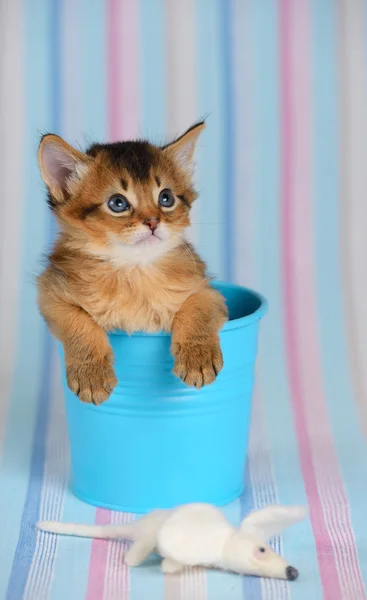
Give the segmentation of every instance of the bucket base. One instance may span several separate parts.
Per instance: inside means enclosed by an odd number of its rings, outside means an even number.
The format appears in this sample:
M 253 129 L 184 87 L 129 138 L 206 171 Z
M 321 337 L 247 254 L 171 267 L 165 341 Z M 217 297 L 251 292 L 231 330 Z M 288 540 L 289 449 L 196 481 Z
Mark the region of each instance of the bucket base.
M 80 500 L 88 504 L 99 508 L 103 508 L 116 511 L 137 514 L 146 514 L 152 511 L 158 509 L 149 507 L 145 508 L 140 508 L 136 511 L 136 507 L 101 503 L 90 498 L 86 495 L 81 492 L 73 486 L 71 488 L 72 493 Z M 230 496 L 218 500 L 214 502 L 209 502 L 219 507 L 224 506 L 231 503 L 241 496 L 244 490 L 244 485 L 239 490 Z M 168 509 L 173 508 L 172 506 L 160 506 L 159 509 Z M 199 502 L 201 501 L 196 499 L 195 502 Z

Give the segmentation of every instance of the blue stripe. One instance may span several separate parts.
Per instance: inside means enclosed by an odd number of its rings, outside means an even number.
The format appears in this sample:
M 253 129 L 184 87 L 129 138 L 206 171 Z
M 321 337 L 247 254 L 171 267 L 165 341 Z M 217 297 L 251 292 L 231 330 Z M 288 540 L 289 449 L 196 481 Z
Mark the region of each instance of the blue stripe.
M 60 29 L 67 31 L 67 35 L 61 35 L 59 40 L 60 46 L 60 54 L 62 58 L 60 80 L 58 83 L 59 91 L 58 103 L 60 107 L 60 121 L 62 125 L 60 128 L 60 134 L 70 143 L 79 147 L 82 145 L 82 117 L 84 110 L 82 103 L 81 90 L 82 81 L 81 72 L 81 40 L 80 30 L 81 12 L 82 4 L 73 0 L 63 0 L 61 8 L 61 24 Z M 56 89 L 54 89 L 55 96 L 57 96 Z M 93 3 L 90 4 L 92 11 Z
M 224 278 L 224 263 L 223 250 L 225 246 L 223 222 L 223 205 L 225 201 L 223 197 L 224 181 L 223 154 L 222 150 L 224 142 L 223 119 L 223 88 L 222 73 L 220 68 L 222 47 L 221 42 L 221 13 L 219 9 L 221 0 L 212 0 L 210 5 L 205 1 L 196 3 L 197 10 L 196 17 L 197 75 L 198 112 L 201 116 L 208 115 L 207 128 L 203 136 L 197 160 L 198 189 L 200 193 L 199 203 L 200 229 L 199 251 L 208 264 L 210 272 L 216 275 L 220 278 Z
M 33 446 L 28 485 L 20 527 L 19 537 L 15 553 L 7 590 L 6 599 L 12 600 L 23 597 L 29 571 L 35 551 L 37 535 L 34 526 L 38 518 L 43 484 L 46 436 L 49 412 L 49 404 L 51 388 L 52 341 L 45 325 L 42 325 L 43 351 L 40 366 L 40 384 L 34 433 Z M 48 80 L 51 81 L 51 89 L 50 100 L 53 112 L 52 125 L 53 131 L 59 132 L 60 126 L 60 59 L 59 55 L 60 47 L 60 34 L 59 30 L 60 14 L 60 7 L 59 0 L 53 0 L 50 8 L 49 39 L 49 45 L 51 57 Z M 49 239 L 52 240 L 55 232 L 55 228 L 49 215 Z
M 53 131 L 61 136 L 61 55 L 61 33 L 60 29 L 61 15 L 61 6 L 62 0 L 51 0 L 50 5 L 50 23 L 49 27 L 50 35 L 49 41 L 50 53 L 50 73 L 49 77 L 50 97 L 53 126 Z M 50 232 L 49 239 L 51 243 L 54 240 L 57 230 L 56 220 L 49 214 L 49 224 Z
M 142 46 L 140 68 L 141 72 L 140 77 L 142 110 L 141 121 L 141 135 L 157 143 L 163 142 L 166 126 L 166 97 L 165 64 L 166 59 L 165 52 L 166 48 L 165 41 L 164 14 L 163 0 L 141 0 L 140 13 L 141 42 Z
M 80 129 L 75 135 L 83 133 L 85 146 L 95 141 L 105 141 L 107 136 L 107 126 L 108 112 L 106 107 L 107 99 L 107 54 L 106 33 L 107 9 L 103 0 L 81 0 L 77 14 L 80 42 L 79 46 L 81 54 L 79 62 L 80 72 L 75 75 L 81 78 L 80 95 L 76 100 L 82 108 Z M 89 563 L 92 540 L 78 540 L 61 536 L 58 540 L 57 557 L 53 574 L 53 582 L 50 593 L 50 600 L 63 600 L 67 598 L 83 599 L 86 593 L 89 573 Z M 64 521 L 80 522 L 90 524 L 95 523 L 95 508 L 79 501 L 68 488 L 65 495 L 63 510 L 61 517 Z M 70 128 L 69 119 L 74 120 L 66 113 L 62 119 L 62 131 L 65 127 Z M 69 73 L 70 79 L 76 76 Z M 80 139 L 81 145 L 84 140 Z
M 140 55 L 140 77 L 142 113 L 140 119 L 140 131 L 141 137 L 148 138 L 153 142 L 159 144 L 163 143 L 166 127 L 166 106 L 165 55 L 165 25 L 164 4 L 162 0 L 141 0 L 140 7 L 140 21 L 138 25 L 140 29 L 140 37 L 142 48 Z M 144 571 L 137 569 L 130 569 L 130 585 L 129 600 L 140 600 L 146 597 L 149 589 L 149 600 L 161 600 L 164 596 L 164 579 L 157 571 L 157 564 L 153 563 L 145 566 Z
M 142 112 L 141 119 L 141 135 L 158 144 L 163 143 L 166 130 L 166 88 L 165 65 L 166 60 L 164 4 L 162 0 L 141 0 L 140 15 L 141 40 L 142 46 L 140 70 Z M 144 575 L 140 569 L 132 569 L 130 573 L 130 600 L 140 600 L 146 597 L 149 589 L 149 600 L 161 600 L 164 596 L 164 578 L 157 574 L 157 564 L 145 566 Z
M 247 462 L 245 474 L 245 485 L 244 492 L 241 498 L 241 520 L 255 508 L 250 477 L 249 465 Z M 242 578 L 243 582 L 243 596 L 244 600 L 251 599 L 259 599 L 262 597 L 261 588 L 261 582 L 259 577 L 245 576 Z
M 281 146 L 280 109 L 279 34 L 279 19 L 276 0 L 267 1 L 267 10 L 256 0 L 250 0 L 249 18 L 253 23 L 253 70 L 254 78 L 252 89 L 254 96 L 252 104 L 254 113 L 247 117 L 253 124 L 254 151 L 256 158 L 251 189 L 253 206 L 249 213 L 255 215 L 254 224 L 255 229 L 254 236 L 255 245 L 253 255 L 255 262 L 253 270 L 258 273 L 253 284 L 268 298 L 270 310 L 260 327 L 259 376 L 261 397 L 264 408 L 263 416 L 264 420 L 263 427 L 269 450 L 279 502 L 283 504 L 308 504 L 305 491 L 292 415 L 288 377 L 285 366 L 284 313 L 281 262 L 281 211 L 280 184 L 281 158 L 279 151 Z M 315 573 L 306 586 L 298 585 L 297 592 L 299 600 L 321 600 L 322 596 L 318 572 L 318 563 L 314 538 L 310 520 L 298 526 L 303 535 L 284 535 L 284 555 L 302 571 Z
M 53 578 L 53 582 L 50 592 L 49 600 L 84 599 L 86 594 L 89 572 L 90 555 L 92 544 L 92 540 L 88 539 L 78 539 L 60 536 L 58 540 L 57 558 L 54 569 Z M 96 509 L 78 500 L 69 489 L 67 489 L 61 519 L 66 522 L 77 522 L 88 524 L 95 524 Z
M 41 388 L 39 394 L 38 407 L 36 419 L 36 427 L 34 433 L 34 442 L 29 477 L 28 488 L 20 528 L 19 538 L 14 557 L 12 570 L 10 576 L 5 600 L 21 599 L 23 596 L 36 545 L 36 538 L 35 523 L 38 519 L 43 482 L 46 436 L 49 412 L 51 357 L 52 346 L 50 337 L 46 331 L 42 361 L 42 371 Z
M 315 74 L 314 97 L 314 108 L 315 112 L 314 131 L 315 138 L 314 151 L 315 187 L 314 191 L 315 231 L 317 256 L 316 269 L 322 362 L 328 412 L 341 473 L 350 506 L 350 511 L 355 537 L 360 553 L 360 566 L 365 583 L 367 580 L 367 563 L 363 552 L 367 520 L 365 507 L 361 499 L 367 496 L 367 479 L 360 474 L 367 472 L 367 445 L 353 397 L 349 368 L 348 346 L 342 292 L 344 286 L 340 271 L 340 217 L 340 181 L 338 175 L 342 167 L 340 154 L 343 143 L 339 131 L 340 107 L 338 101 L 339 94 L 338 67 L 338 26 L 335 3 L 330 0 L 321 3 L 313 0 L 313 36 L 312 45 Z M 347 203 L 348 199 L 344 197 L 343 202 Z
M 81 95 L 80 103 L 82 107 L 81 114 L 82 118 L 81 127 L 87 145 L 97 141 L 106 141 L 108 112 L 106 107 L 107 103 L 108 78 L 107 71 L 107 48 L 105 36 L 107 26 L 106 22 L 107 16 L 106 3 L 102 0 L 80 0 L 80 47 L 81 55 L 80 59 Z
M 228 597 L 231 600 L 241 600 L 243 596 L 242 583 L 242 578 L 235 574 L 228 572 L 225 573 L 221 571 L 210 569 L 206 570 L 206 586 L 207 592 L 206 597 L 209 600 L 213 598 L 226 600 Z M 241 519 L 241 503 L 239 499 L 234 502 L 225 506 L 221 509 L 227 519 L 233 526 L 238 527 Z
M 49 2 L 45 0 L 30 1 L 24 0 L 24 68 L 26 103 L 27 111 L 25 120 L 24 155 L 24 213 L 19 242 L 22 246 L 21 255 L 19 302 L 19 318 L 17 336 L 17 354 L 15 363 L 14 376 L 7 418 L 0 476 L 1 483 L 0 514 L 8 517 L 6 523 L 12 524 L 0 547 L 1 560 L 0 579 L 0 597 L 5 598 L 18 540 L 20 524 L 28 491 L 30 462 L 32 457 L 39 398 L 41 364 L 45 345 L 44 329 L 36 305 L 36 290 L 34 282 L 34 273 L 39 271 L 40 257 L 49 238 L 49 217 L 36 159 L 36 151 L 40 133 L 51 129 L 52 123 L 50 116 L 49 98 L 47 92 L 49 81 L 49 43 L 48 34 Z M 20 562 L 19 578 L 22 572 L 22 566 Z
M 61 33 L 60 29 L 61 13 L 61 4 L 62 0 L 51 0 L 50 21 L 49 29 L 50 35 L 49 40 L 50 56 L 51 54 L 49 81 L 50 83 L 50 99 L 52 110 L 53 129 L 56 134 L 61 135 L 61 58 L 60 54 L 61 46 Z
M 221 13 L 222 35 L 222 64 L 217 66 L 223 70 L 223 80 L 222 84 L 223 96 L 223 122 L 224 132 L 223 136 L 222 159 L 224 163 L 223 170 L 224 171 L 222 191 L 222 216 L 224 224 L 224 276 L 225 280 L 232 281 L 234 276 L 234 268 L 233 259 L 235 251 L 234 223 L 235 215 L 235 176 L 234 137 L 233 76 L 233 63 L 232 50 L 233 30 L 232 26 L 233 16 L 233 3 L 227 0 L 221 0 L 220 9 Z

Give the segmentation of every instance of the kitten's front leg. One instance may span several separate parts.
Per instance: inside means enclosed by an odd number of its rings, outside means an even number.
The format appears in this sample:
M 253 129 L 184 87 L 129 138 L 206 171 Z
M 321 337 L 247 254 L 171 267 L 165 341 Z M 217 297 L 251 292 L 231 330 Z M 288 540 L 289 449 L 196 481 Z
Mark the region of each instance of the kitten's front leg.
M 53 334 L 63 343 L 65 355 L 66 375 L 69 388 L 78 396 L 81 401 L 98 405 L 107 400 L 117 383 L 113 367 L 113 355 L 106 332 L 94 322 L 90 315 L 81 308 L 73 305 L 41 289 L 39 297 L 40 310 Z
M 172 342 L 171 351 L 175 360 L 174 373 L 188 385 L 198 388 L 213 382 L 223 366 L 223 361 L 218 332 L 227 319 L 227 309 L 223 298 L 220 293 L 209 286 L 190 296 L 175 315 L 172 326 Z

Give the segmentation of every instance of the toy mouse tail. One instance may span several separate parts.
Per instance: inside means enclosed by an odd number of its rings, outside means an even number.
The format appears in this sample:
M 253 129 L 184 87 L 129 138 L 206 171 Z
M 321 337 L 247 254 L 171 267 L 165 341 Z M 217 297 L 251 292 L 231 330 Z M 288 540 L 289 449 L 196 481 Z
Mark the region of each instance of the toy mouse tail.
M 39 530 L 52 533 L 71 536 L 106 539 L 113 539 L 117 538 L 134 539 L 134 524 L 130 523 L 119 525 L 106 525 L 104 526 L 57 522 L 51 521 L 41 521 L 36 524 L 36 526 Z

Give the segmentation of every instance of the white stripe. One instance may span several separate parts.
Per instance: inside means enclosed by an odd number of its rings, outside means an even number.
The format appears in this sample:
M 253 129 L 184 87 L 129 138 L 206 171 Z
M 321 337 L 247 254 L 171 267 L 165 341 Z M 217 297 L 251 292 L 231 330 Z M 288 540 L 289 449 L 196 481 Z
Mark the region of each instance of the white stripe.
M 340 573 L 341 586 L 344 594 L 351 594 L 356 598 L 361 592 L 360 586 L 355 587 L 356 580 L 351 577 L 354 568 L 355 558 L 355 554 L 353 551 L 353 536 L 348 535 L 348 530 L 344 530 L 343 523 L 350 521 L 350 516 L 348 507 L 344 506 L 342 499 L 335 489 L 332 494 L 333 488 L 332 483 L 330 483 L 329 490 L 329 501 L 334 510 L 331 508 L 330 512 L 325 519 L 333 533 L 333 537 L 335 544 L 339 549 L 339 554 L 341 551 L 341 557 L 339 560 L 339 555 L 336 557 Z
M 207 595 L 206 584 L 206 571 L 204 568 L 196 567 L 197 568 L 186 569 L 182 574 L 180 580 L 181 592 L 179 600 L 206 600 Z
M 343 495 L 338 487 L 335 486 L 334 479 L 332 472 L 323 470 L 317 468 L 317 458 L 314 467 L 323 508 L 324 518 L 333 545 L 343 597 L 349 598 L 359 597 L 363 597 L 364 591 L 355 575 L 359 570 L 359 565 L 355 549 L 356 543 L 351 529 L 343 525 L 351 521 L 349 506 L 343 506 Z
M 255 277 L 254 270 L 257 261 L 255 257 L 256 245 L 254 239 L 255 234 L 258 229 L 255 225 L 255 213 L 253 183 L 253 175 L 255 168 L 255 162 L 258 151 L 256 144 L 253 119 L 254 109 L 252 105 L 254 85 L 253 61 L 251 54 L 253 50 L 251 8 L 250 2 L 239 0 L 235 0 L 234 4 L 233 27 L 234 49 L 233 59 L 234 81 L 236 86 L 234 95 L 235 103 L 235 121 L 236 125 L 234 133 L 235 137 L 235 188 L 234 195 L 236 203 L 235 211 L 236 217 L 234 225 L 236 243 L 235 262 L 235 280 L 243 285 L 253 286 Z
M 345 294 L 348 300 L 346 315 L 352 330 L 353 352 L 353 368 L 356 373 L 359 392 L 362 399 L 367 397 L 367 371 L 364 367 L 367 343 L 367 311 L 365 298 L 367 294 L 367 278 L 365 272 L 367 245 L 366 231 L 367 209 L 366 197 L 367 181 L 366 159 L 367 153 L 367 125 L 366 22 L 365 3 L 361 0 L 350 1 L 344 0 L 341 4 L 341 19 L 345 37 L 344 44 L 344 53 L 342 57 L 342 68 L 345 73 L 344 88 L 342 92 L 345 98 L 344 113 L 343 117 L 347 125 L 344 135 L 345 148 L 342 153 L 344 178 L 343 220 L 346 237 L 341 258 L 348 287 Z M 361 400 L 359 406 L 364 422 L 362 427 L 367 428 L 367 404 Z
M 60 362 L 57 352 L 55 343 L 53 343 L 53 360 L 51 376 L 52 388 L 50 403 L 50 414 L 47 434 L 43 484 L 39 520 L 61 520 L 69 471 L 69 447 L 66 426 L 64 407 L 64 397 L 61 381 Z M 81 129 L 81 109 L 80 105 L 81 89 L 78 43 L 79 26 L 76 3 L 71 0 L 63 0 L 61 7 L 62 33 L 61 38 L 62 70 L 61 74 L 62 80 L 60 104 L 61 112 L 62 134 L 72 143 L 76 142 L 75 135 L 80 141 Z M 27 581 L 24 598 L 29 599 L 48 597 L 50 591 L 56 560 L 59 537 L 54 535 L 38 532 L 37 537 L 36 548 Z
M 196 70 L 197 60 L 195 42 L 195 0 L 165 0 L 165 37 L 167 44 L 166 58 L 167 64 L 166 83 L 167 105 L 167 137 L 172 139 L 181 134 L 203 116 L 198 113 L 196 94 L 197 87 L 196 80 Z M 188 233 L 189 239 L 196 245 L 199 240 L 200 221 L 198 204 L 200 201 L 200 197 L 191 210 L 192 225 Z
M 44 475 L 39 520 L 54 520 L 59 521 L 62 517 L 62 513 L 69 468 L 68 444 L 65 420 L 63 392 L 60 379 L 59 359 L 54 347 L 51 377 L 53 382 L 50 403 L 50 414 L 46 442 L 46 451 L 44 469 Z M 24 592 L 24 600 L 47 598 L 50 590 L 58 545 L 58 536 L 38 531 L 35 550 Z
M 174 136 L 181 134 L 198 119 L 195 94 L 196 84 L 195 69 L 196 63 L 195 34 L 195 0 L 178 0 L 174 2 L 166 0 L 165 7 L 166 20 L 165 25 L 165 38 L 167 42 L 167 86 L 166 90 L 167 96 L 167 135 Z
M 254 399 L 252 421 L 249 446 L 249 471 L 254 503 L 254 507 L 258 509 L 269 504 L 277 503 L 279 500 L 276 487 L 270 453 L 266 440 L 263 424 L 261 400 L 260 396 L 256 391 Z M 288 600 L 290 597 L 290 590 L 288 582 L 280 580 L 261 578 L 262 600 Z M 280 535 L 271 544 L 275 551 L 282 555 L 283 553 L 283 543 Z
M 21 229 L 23 209 L 24 155 L 24 110 L 25 96 L 22 54 L 24 36 L 22 15 L 23 4 L 22 0 L 3 0 L 0 5 L 0 177 L 0 455 L 2 449 L 8 404 L 10 395 L 17 343 L 17 322 L 19 286 L 20 275 L 19 268 L 22 241 Z
M 355 542 L 351 527 L 350 507 L 346 507 L 343 520 L 339 520 L 338 515 L 339 507 L 343 506 L 346 496 L 338 471 L 338 467 L 331 447 L 320 446 L 320 442 L 325 436 L 330 438 L 331 433 L 319 428 L 313 417 L 318 413 L 317 399 L 312 394 L 307 396 L 307 401 L 304 406 L 307 430 L 313 433 L 310 437 L 311 447 L 311 458 L 326 527 L 330 538 L 338 570 L 338 576 L 344 598 L 359 597 L 363 597 L 364 592 L 358 559 L 355 547 Z M 305 374 L 305 382 L 307 379 L 307 374 Z M 348 555 L 344 555 L 347 549 Z M 304 363 L 304 368 L 308 367 Z

